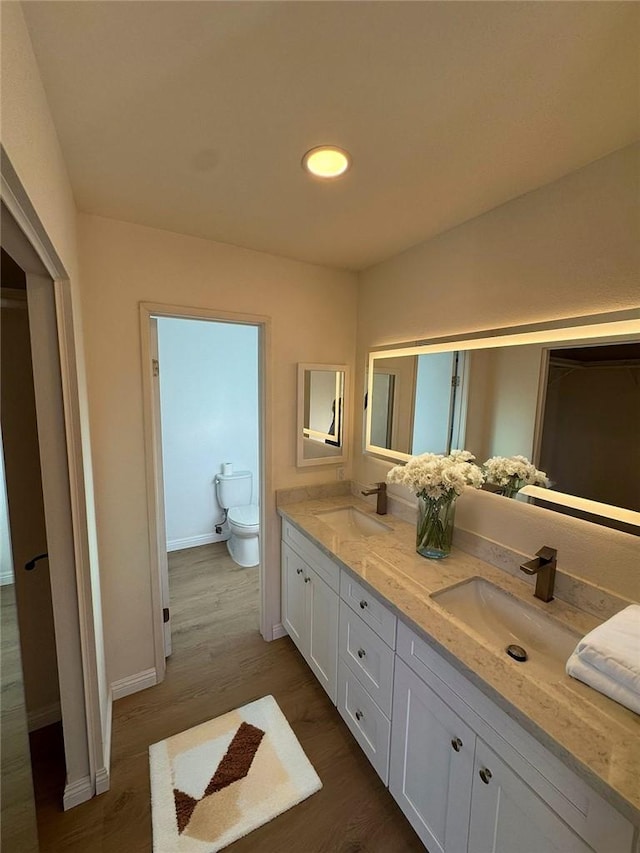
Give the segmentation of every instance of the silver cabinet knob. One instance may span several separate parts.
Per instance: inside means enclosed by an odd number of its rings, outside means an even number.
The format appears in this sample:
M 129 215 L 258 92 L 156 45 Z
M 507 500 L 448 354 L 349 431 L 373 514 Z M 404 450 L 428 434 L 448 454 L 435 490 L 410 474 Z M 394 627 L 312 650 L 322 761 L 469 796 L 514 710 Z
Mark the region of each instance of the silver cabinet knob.
M 479 775 L 484 784 L 489 784 L 492 777 L 491 771 L 487 768 L 481 768 L 479 771 Z
M 366 655 L 366 653 L 364 649 L 360 648 L 359 650 L 358 648 L 357 654 L 360 659 L 363 659 Z
M 364 715 L 362 711 L 358 710 L 356 710 L 355 715 L 356 718 L 359 722 L 362 718 L 363 720 Z
M 309 583 L 311 580 L 311 579 L 308 575 L 304 580 L 305 583 Z
M 454 750 L 454 751 L 458 752 L 462 749 L 463 744 L 460 738 L 457 737 L 451 740 L 451 745 Z
M 361 600 L 360 603 L 360 608 L 364 610 L 368 605 L 368 602 L 365 600 Z
M 297 574 L 299 575 L 303 573 L 303 569 L 301 568 L 297 568 L 296 571 Z

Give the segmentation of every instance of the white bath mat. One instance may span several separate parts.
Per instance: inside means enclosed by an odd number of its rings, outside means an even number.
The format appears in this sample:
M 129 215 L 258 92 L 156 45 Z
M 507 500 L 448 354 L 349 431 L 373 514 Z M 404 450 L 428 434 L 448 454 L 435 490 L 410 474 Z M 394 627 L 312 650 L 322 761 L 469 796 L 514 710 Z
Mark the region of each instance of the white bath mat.
M 215 853 L 310 796 L 323 786 L 273 696 L 268 696 L 153 745 L 149 749 L 150 757 L 153 839 L 153 853 Z

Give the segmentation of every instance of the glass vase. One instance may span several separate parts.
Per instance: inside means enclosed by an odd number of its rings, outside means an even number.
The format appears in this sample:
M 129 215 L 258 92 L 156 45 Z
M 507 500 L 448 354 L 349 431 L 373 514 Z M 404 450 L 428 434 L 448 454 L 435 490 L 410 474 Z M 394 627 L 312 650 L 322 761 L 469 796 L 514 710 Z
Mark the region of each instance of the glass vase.
M 456 495 L 452 497 L 447 496 L 436 499 L 418 496 L 418 514 L 416 544 L 416 551 L 423 556 L 432 559 L 440 559 L 448 556 L 451 550 L 454 524 Z
M 519 491 L 526 482 L 516 476 L 511 476 L 502 489 L 502 493 L 506 498 L 514 499 Z

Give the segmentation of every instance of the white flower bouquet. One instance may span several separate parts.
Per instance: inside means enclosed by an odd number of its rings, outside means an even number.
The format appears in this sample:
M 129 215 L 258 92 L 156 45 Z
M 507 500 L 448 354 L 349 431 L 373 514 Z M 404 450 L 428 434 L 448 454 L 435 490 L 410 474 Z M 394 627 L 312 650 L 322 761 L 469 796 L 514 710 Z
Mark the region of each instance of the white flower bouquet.
M 455 500 L 468 485 L 479 489 L 485 478 L 483 472 L 474 462 L 475 457 L 467 451 L 456 450 L 447 456 L 427 453 L 412 458 L 404 465 L 395 466 L 388 472 L 387 482 L 391 484 L 401 484 L 411 489 L 419 497 L 416 549 L 421 555 L 433 558 L 442 558 L 450 552 L 453 528 Z
M 545 472 L 538 470 L 526 457 L 519 455 L 509 457 L 494 456 L 485 461 L 482 467 L 486 477 L 487 482 L 503 487 L 503 494 L 512 498 L 524 485 L 535 485 L 549 488 L 550 482 Z

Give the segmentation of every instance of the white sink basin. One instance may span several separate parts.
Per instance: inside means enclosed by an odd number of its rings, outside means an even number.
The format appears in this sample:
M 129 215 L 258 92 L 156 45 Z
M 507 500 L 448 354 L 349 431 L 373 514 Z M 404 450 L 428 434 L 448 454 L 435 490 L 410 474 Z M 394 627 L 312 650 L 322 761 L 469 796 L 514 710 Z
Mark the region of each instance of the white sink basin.
M 480 578 L 473 578 L 458 585 L 433 594 L 432 599 L 482 637 L 484 641 L 493 646 L 515 665 L 536 670 L 536 676 L 549 681 L 557 681 L 564 673 L 566 663 L 582 636 L 539 609 L 518 599 L 491 583 Z M 522 647 L 528 655 L 526 662 L 518 662 L 507 655 L 506 648 L 512 644 Z
M 316 513 L 317 517 L 344 538 L 362 538 L 389 532 L 392 528 L 354 507 L 350 506 Z

